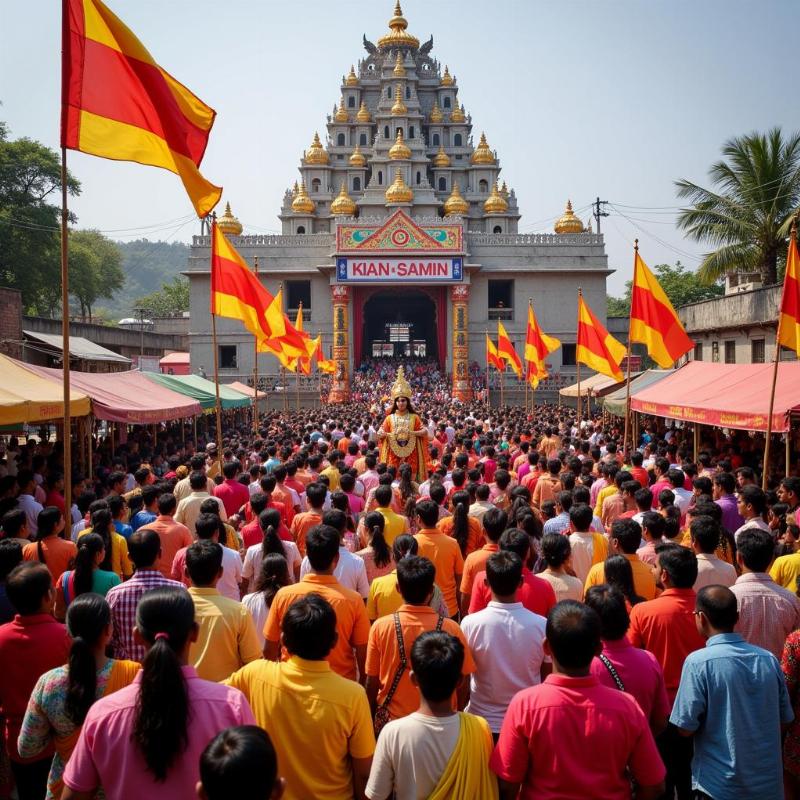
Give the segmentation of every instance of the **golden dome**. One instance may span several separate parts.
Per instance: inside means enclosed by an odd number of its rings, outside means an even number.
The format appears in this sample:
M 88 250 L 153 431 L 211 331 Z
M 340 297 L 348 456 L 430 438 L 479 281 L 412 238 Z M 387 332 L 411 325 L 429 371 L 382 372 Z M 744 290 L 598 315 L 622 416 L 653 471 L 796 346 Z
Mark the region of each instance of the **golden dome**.
M 433 162 L 434 166 L 439 167 L 446 167 L 450 166 L 451 162 L 450 158 L 444 151 L 441 144 L 439 150 L 433 158 Z
M 347 76 L 345 80 L 345 85 L 350 86 L 356 86 L 359 84 L 359 80 L 354 70 L 353 64 L 351 65 L 350 72 Z
M 469 202 L 464 199 L 460 192 L 458 183 L 454 181 L 451 193 L 444 205 L 444 216 L 462 215 L 466 215 L 469 211 L 470 206 Z
M 334 117 L 336 122 L 349 122 L 349 117 L 344 105 L 344 98 L 341 96 L 339 105 Z
M 448 66 L 446 64 L 445 70 L 442 76 L 441 81 L 441 86 L 452 86 L 454 83 L 454 78 L 450 75 Z
M 390 185 L 385 194 L 386 202 L 392 204 L 398 204 L 411 203 L 413 200 L 413 191 L 405 182 L 403 178 L 402 172 L 399 168 L 396 169 L 394 182 Z
M 315 133 L 310 147 L 305 153 L 305 160 L 307 164 L 329 164 L 329 156 L 327 152 L 323 147 L 320 141 L 318 133 Z
M 568 199 L 565 212 L 555 223 L 554 229 L 557 234 L 572 234 L 583 233 L 585 229 L 580 219 L 574 214 L 571 202 Z
M 430 113 L 429 118 L 430 123 L 441 123 L 443 120 L 443 115 L 437 101 L 435 99 L 434 105 Z
M 340 192 L 336 199 L 332 203 L 330 208 L 331 212 L 334 216 L 354 216 L 356 212 L 356 203 L 350 197 L 346 189 L 345 182 L 342 181 Z
M 308 196 L 306 188 L 305 182 L 301 181 L 297 194 L 292 203 L 292 212 L 300 214 L 313 214 L 315 210 L 315 202 Z
M 395 92 L 395 101 L 391 109 L 391 114 L 396 116 L 406 114 L 408 110 L 402 99 L 402 88 L 400 84 L 397 84 Z
M 396 77 L 406 77 L 406 72 L 403 61 L 403 58 L 400 52 L 398 51 L 396 58 L 395 66 L 392 74 Z
M 224 214 L 217 220 L 217 226 L 222 233 L 226 235 L 235 236 L 241 235 L 243 229 L 241 224 L 237 218 L 232 215 L 229 201 L 226 205 Z
M 356 115 L 356 120 L 363 123 L 370 122 L 371 118 L 370 114 L 366 106 L 364 101 L 362 100 L 359 110 Z
M 419 49 L 419 40 L 407 32 L 406 29 L 408 24 L 406 19 L 402 15 L 402 11 L 399 0 L 397 0 L 394 11 L 394 17 L 388 22 L 391 31 L 378 39 L 378 46 L 382 49 L 389 49 L 397 47 L 408 47 L 414 49 Z
M 489 147 L 484 133 L 482 133 L 480 139 L 478 147 L 474 151 L 471 157 L 471 163 L 476 164 L 495 164 L 495 159 L 493 154 Z
M 450 115 L 450 122 L 461 123 L 466 122 L 466 117 L 464 112 L 463 107 L 456 106 Z
M 354 150 L 349 159 L 350 166 L 361 167 L 366 166 L 366 159 L 360 150 L 359 145 L 356 145 Z
M 402 129 L 399 129 L 397 135 L 394 145 L 389 150 L 388 156 L 392 160 L 403 160 L 411 158 L 411 149 L 405 144 L 403 136 Z
M 495 182 L 491 194 L 484 204 L 484 211 L 488 214 L 502 214 L 508 211 L 508 204 L 504 197 L 498 191 L 497 183 Z

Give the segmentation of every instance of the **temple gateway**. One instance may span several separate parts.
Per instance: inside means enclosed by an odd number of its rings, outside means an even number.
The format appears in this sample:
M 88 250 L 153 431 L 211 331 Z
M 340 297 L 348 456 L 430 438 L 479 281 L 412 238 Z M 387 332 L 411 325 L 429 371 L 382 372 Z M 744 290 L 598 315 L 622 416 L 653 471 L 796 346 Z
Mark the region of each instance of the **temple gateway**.
M 477 361 L 483 369 L 485 333 L 495 334 L 500 319 L 522 355 L 529 298 L 543 329 L 565 344 L 549 361 L 551 372 L 571 377 L 575 368 L 576 297 L 578 286 L 597 315 L 605 318 L 607 263 L 603 239 L 575 215 L 569 202 L 553 233 L 519 234 L 520 210 L 510 179 L 501 178 L 500 159 L 461 102 L 456 74 L 433 57 L 433 36 L 423 44 L 409 32 L 398 1 L 387 32 L 374 43 L 363 36 L 364 57 L 342 77 L 338 99 L 326 120 L 326 137 L 313 133 L 300 161 L 298 178 L 285 192 L 279 214 L 281 235 L 246 235 L 228 206 L 217 222 L 249 264 L 256 264 L 271 292 L 281 280 L 286 310 L 292 320 L 301 306 L 305 330 L 321 335 L 326 356 L 337 362 L 330 399 L 344 402 L 349 396 L 350 370 L 367 358 L 410 356 L 437 360 L 444 371 L 452 374 L 453 393 L 467 399 L 469 364 Z M 194 370 L 213 365 L 209 304 L 210 282 L 210 236 L 194 236 L 187 271 L 191 286 L 191 362 Z M 251 378 L 254 366 L 253 339 L 236 320 L 218 319 L 217 332 L 220 375 L 222 381 Z M 267 354 L 260 354 L 258 373 L 275 372 L 277 361 Z

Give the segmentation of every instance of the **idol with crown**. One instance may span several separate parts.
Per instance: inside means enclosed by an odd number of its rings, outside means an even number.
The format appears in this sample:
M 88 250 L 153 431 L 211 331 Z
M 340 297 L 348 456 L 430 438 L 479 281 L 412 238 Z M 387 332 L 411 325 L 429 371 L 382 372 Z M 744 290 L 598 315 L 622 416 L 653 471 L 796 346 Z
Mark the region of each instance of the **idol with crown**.
M 378 432 L 380 443 L 380 455 L 381 461 L 396 468 L 403 463 L 410 464 L 414 481 L 421 482 L 427 479 L 427 432 L 419 416 L 414 411 L 411 400 L 411 388 L 405 377 L 403 367 L 401 366 L 391 390 L 392 407 Z

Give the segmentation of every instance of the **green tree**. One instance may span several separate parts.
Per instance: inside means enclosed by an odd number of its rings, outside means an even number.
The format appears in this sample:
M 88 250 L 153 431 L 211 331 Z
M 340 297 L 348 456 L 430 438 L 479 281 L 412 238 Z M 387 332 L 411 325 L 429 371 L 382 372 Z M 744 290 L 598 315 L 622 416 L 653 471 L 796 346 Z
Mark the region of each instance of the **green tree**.
M 135 308 L 144 310 L 146 314 L 155 317 L 166 317 L 175 316 L 189 309 L 189 283 L 187 279 L 177 275 L 172 281 L 163 283 L 161 289 L 138 299 L 135 303 Z
M 125 276 L 121 267 L 122 257 L 117 245 L 96 230 L 79 230 L 69 232 L 69 266 L 70 294 L 78 301 L 82 320 L 92 321 L 93 307 L 99 298 L 112 298 L 115 292 L 122 288 L 125 282 Z
M 710 243 L 718 249 L 705 255 L 699 269 L 700 280 L 710 284 L 733 272 L 760 272 L 765 284 L 775 284 L 778 280 L 778 266 L 785 256 L 791 220 L 800 203 L 800 132 L 785 138 L 777 126 L 765 134 L 754 133 L 730 139 L 722 148 L 724 159 L 712 165 L 708 175 L 715 189 L 707 189 L 687 180 L 676 181 L 679 197 L 690 202 L 693 207 L 682 210 L 678 217 L 678 225 L 697 241 Z
M 666 264 L 660 264 L 653 267 L 653 271 L 666 295 L 675 308 L 691 303 L 713 298 L 724 294 L 724 288 L 719 281 L 709 285 L 703 283 L 698 273 L 688 270 L 679 260 L 674 266 Z M 607 316 L 629 316 L 630 309 L 632 281 L 626 281 L 626 293 L 620 298 L 608 296 Z

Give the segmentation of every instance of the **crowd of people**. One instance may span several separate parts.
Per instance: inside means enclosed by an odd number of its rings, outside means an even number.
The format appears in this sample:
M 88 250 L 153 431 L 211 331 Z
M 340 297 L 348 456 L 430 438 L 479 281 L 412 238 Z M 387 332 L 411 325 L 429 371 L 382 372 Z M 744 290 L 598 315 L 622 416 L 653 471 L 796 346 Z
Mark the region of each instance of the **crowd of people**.
M 335 799 L 692 798 L 780 800 L 800 796 L 800 523 L 800 477 L 772 474 L 768 491 L 759 488 L 764 440 L 749 434 L 708 429 L 695 458 L 689 431 L 653 419 L 625 454 L 619 421 L 577 416 L 569 407 L 498 408 L 455 402 L 439 391 L 430 365 L 407 365 L 412 394 L 399 405 L 421 419 L 422 463 L 381 457 L 399 395 L 394 375 L 373 364 L 353 376 L 366 394 L 354 403 L 262 416 L 257 427 L 227 428 L 222 443 L 185 441 L 176 429 L 132 429 L 124 444 L 94 441 L 93 475 L 72 474 L 72 508 L 64 504 L 63 454 L 57 442 L 8 439 L 0 464 L 0 706 L 5 752 L 0 797 L 33 800 L 107 798 Z

